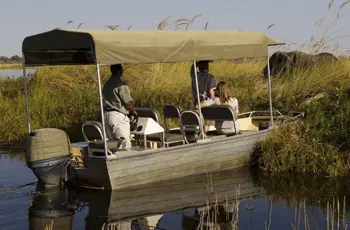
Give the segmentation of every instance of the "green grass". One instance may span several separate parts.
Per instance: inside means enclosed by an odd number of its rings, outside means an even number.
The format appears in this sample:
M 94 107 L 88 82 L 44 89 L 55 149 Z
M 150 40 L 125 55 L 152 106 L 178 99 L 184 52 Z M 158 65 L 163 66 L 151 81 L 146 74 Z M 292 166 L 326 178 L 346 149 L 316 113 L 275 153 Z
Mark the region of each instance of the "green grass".
M 349 61 L 342 59 L 342 65 L 332 66 L 321 66 L 311 69 L 294 71 L 291 76 L 278 76 L 273 79 L 273 102 L 274 108 L 284 112 L 291 110 L 300 110 L 307 111 L 307 117 L 305 121 L 284 127 L 263 144 L 263 153 L 259 160 L 261 167 L 270 172 L 299 171 L 306 171 L 318 174 L 323 173 L 330 175 L 343 175 L 347 173 L 348 169 L 346 149 L 350 146 L 348 142 L 348 137 L 350 110 L 345 96 L 340 94 L 343 89 L 350 88 Z M 94 67 L 79 66 L 77 67 L 40 67 L 34 76 L 29 80 L 29 98 L 31 121 L 32 128 L 55 127 L 66 130 L 70 136 L 72 141 L 82 140 L 81 125 L 86 120 L 99 118 L 99 105 L 96 72 Z M 191 63 L 169 64 L 128 65 L 125 70 L 124 78 L 130 86 L 137 107 L 150 107 L 161 111 L 165 103 L 174 103 L 185 109 L 192 109 L 192 100 L 189 71 Z M 268 102 L 267 81 L 259 75 L 266 63 L 263 59 L 245 62 L 218 61 L 211 64 L 210 71 L 215 77 L 217 82 L 223 80 L 228 82 L 232 96 L 238 97 L 240 112 L 258 109 L 268 109 Z M 26 133 L 24 88 L 22 78 L 0 80 L 0 129 L 4 131 L 0 133 L 0 142 L 20 142 Z M 319 93 L 323 93 L 327 96 L 320 101 L 306 105 L 305 101 Z M 106 81 L 109 76 L 108 67 L 102 67 L 102 82 Z
M 344 176 L 349 173 L 350 165 L 350 131 L 350 102 L 347 94 L 340 90 L 336 90 L 329 92 L 320 100 L 312 103 L 306 108 L 307 116 L 305 120 L 294 123 L 286 124 L 274 132 L 266 141 L 262 143 L 261 153 L 258 160 L 260 167 L 273 174 L 277 174 L 286 172 L 297 173 L 307 173 L 330 176 Z

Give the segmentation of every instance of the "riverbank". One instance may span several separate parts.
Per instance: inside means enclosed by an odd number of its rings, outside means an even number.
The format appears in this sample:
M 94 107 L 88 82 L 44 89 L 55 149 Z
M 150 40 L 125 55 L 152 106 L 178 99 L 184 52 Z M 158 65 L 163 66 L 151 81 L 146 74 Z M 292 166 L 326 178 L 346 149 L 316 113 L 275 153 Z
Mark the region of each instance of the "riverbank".
M 349 65 L 348 60 L 342 60 L 342 66 L 321 66 L 316 68 L 304 70 L 297 70 L 290 76 L 282 76 L 273 79 L 273 90 L 272 94 L 274 108 L 279 110 L 283 113 L 293 110 L 300 110 L 308 112 L 306 120 L 291 127 L 287 126 L 264 144 L 259 164 L 269 172 L 296 171 L 295 167 L 315 173 L 325 173 L 329 175 L 342 175 L 348 172 L 346 149 L 348 137 L 347 125 L 349 108 L 345 96 L 340 94 L 343 89 L 350 88 Z M 32 128 L 47 127 L 56 127 L 66 130 L 73 142 L 83 140 L 81 133 L 81 125 L 84 121 L 98 118 L 99 110 L 98 94 L 95 67 L 40 67 L 34 76 L 29 80 L 29 98 L 31 121 Z M 192 99 L 189 72 L 191 63 L 179 63 L 175 64 L 126 65 L 124 78 L 130 86 L 137 107 L 150 107 L 162 112 L 162 108 L 167 102 L 179 105 L 184 109 L 192 109 Z M 239 101 L 240 112 L 252 110 L 268 109 L 267 80 L 260 77 L 261 72 L 267 62 L 262 61 L 237 62 L 219 61 L 211 64 L 210 71 L 215 77 L 217 81 L 225 81 L 229 84 L 232 96 L 236 97 Z M 25 112 L 25 101 L 23 93 L 23 78 L 0 80 L 0 130 L 0 142 L 10 142 L 22 140 L 26 131 Z M 309 99 L 321 93 L 326 96 L 321 100 L 311 103 L 304 103 Z M 109 76 L 108 67 L 102 67 L 102 81 L 105 82 Z M 300 161 L 305 163 L 303 167 L 299 167 Z

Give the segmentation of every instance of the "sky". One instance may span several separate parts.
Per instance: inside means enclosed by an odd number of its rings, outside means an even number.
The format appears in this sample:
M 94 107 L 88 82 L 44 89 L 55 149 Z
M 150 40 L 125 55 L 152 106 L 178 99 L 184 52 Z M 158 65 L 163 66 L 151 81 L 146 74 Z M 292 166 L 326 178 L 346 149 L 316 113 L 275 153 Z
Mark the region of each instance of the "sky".
M 291 1 L 281 0 L 196 0 L 176 0 L 171 1 L 163 0 L 130 0 L 126 1 L 108 0 L 62 0 L 58 1 L 38 0 L 12 0 L 8 1 L 2 1 L 0 9 L 0 28 L 1 34 L 0 41 L 0 56 L 6 56 L 21 55 L 21 47 L 23 39 L 28 36 L 57 28 L 74 29 L 82 22 L 80 29 L 108 29 L 105 25 L 120 25 L 119 30 L 126 30 L 130 25 L 132 30 L 156 30 L 160 21 L 170 16 L 168 21 L 170 25 L 167 29 L 172 30 L 176 27 L 172 24 L 176 19 L 185 18 L 189 19 L 198 14 L 202 14 L 194 22 L 190 28 L 194 30 L 203 30 L 208 21 L 208 30 L 237 30 L 265 32 L 273 38 L 285 41 L 288 49 L 304 48 L 308 51 L 302 44 L 307 44 L 313 35 L 317 40 L 323 37 L 334 37 L 331 45 L 339 42 L 341 47 L 335 51 L 340 54 L 349 54 L 350 46 L 350 38 L 346 35 L 350 34 L 350 4 L 340 11 L 340 17 L 336 19 L 339 7 L 345 0 L 335 0 L 332 8 L 328 10 L 329 0 L 295 0 Z M 315 22 L 323 17 L 323 26 L 314 26 Z M 67 25 L 68 21 L 74 22 Z M 273 24 L 269 30 L 266 29 Z

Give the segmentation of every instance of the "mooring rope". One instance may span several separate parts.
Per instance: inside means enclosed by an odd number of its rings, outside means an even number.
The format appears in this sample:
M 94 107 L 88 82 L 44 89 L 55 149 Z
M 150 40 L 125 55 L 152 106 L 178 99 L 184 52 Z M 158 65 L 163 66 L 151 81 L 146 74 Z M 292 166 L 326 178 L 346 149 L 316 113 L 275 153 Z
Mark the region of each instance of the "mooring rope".
M 22 185 L 17 186 L 3 187 L 1 185 L 0 190 L 0 194 L 2 194 L 8 191 L 12 191 L 17 189 L 29 186 L 37 184 L 39 182 L 32 182 L 30 183 L 29 183 Z

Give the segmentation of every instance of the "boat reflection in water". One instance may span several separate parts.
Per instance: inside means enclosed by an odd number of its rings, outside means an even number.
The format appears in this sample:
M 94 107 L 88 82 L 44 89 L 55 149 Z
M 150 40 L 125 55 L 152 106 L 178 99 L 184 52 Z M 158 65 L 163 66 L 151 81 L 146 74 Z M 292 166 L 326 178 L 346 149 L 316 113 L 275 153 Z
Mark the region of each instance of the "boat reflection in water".
M 73 220 L 73 216 L 77 209 L 76 207 L 72 206 L 69 202 L 68 190 L 61 190 L 57 188 L 45 190 L 44 192 L 40 192 L 34 197 L 28 212 L 29 222 L 29 230 L 42 230 L 65 229 L 72 229 Z
M 136 229 L 162 229 L 160 226 L 165 213 L 179 213 L 181 217 L 181 223 L 176 223 L 186 229 L 196 229 L 198 225 L 206 225 L 214 223 L 226 222 L 231 223 L 234 218 L 235 208 L 239 199 L 251 198 L 260 195 L 265 194 L 260 187 L 254 184 L 249 172 L 245 169 L 241 169 L 183 178 L 125 190 L 113 191 L 97 191 L 77 189 L 53 190 L 49 192 L 42 193 L 35 198 L 29 212 L 31 229 L 45 229 L 45 226 L 53 225 L 53 229 L 71 229 L 73 215 L 88 202 L 88 213 L 85 219 L 85 229 Z M 196 210 L 193 215 L 188 215 L 188 210 Z M 222 217 L 230 217 L 227 219 Z

